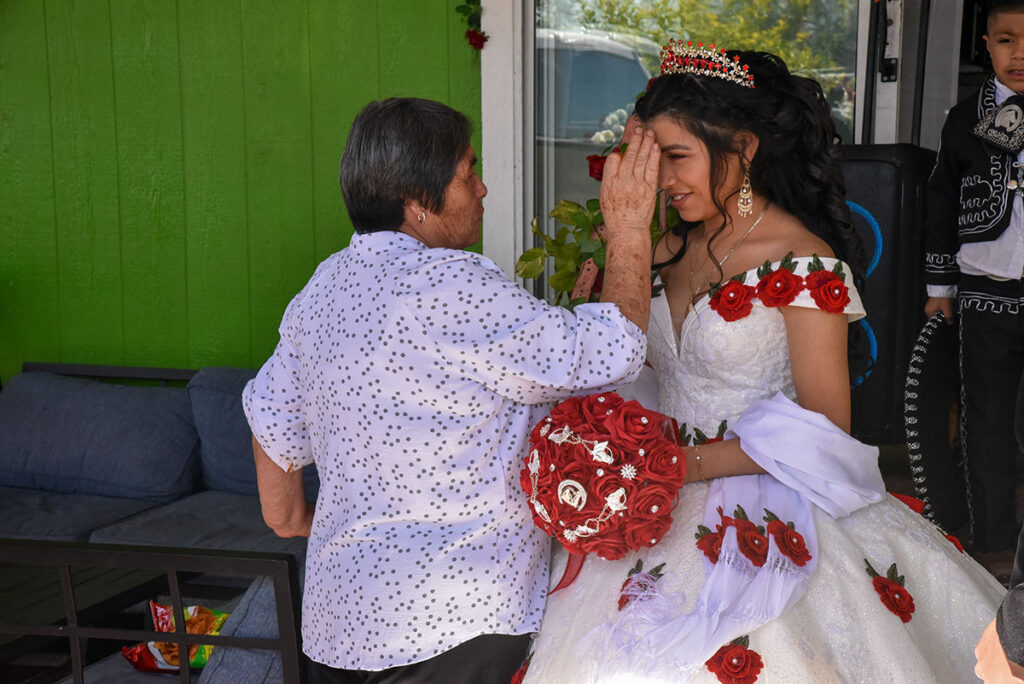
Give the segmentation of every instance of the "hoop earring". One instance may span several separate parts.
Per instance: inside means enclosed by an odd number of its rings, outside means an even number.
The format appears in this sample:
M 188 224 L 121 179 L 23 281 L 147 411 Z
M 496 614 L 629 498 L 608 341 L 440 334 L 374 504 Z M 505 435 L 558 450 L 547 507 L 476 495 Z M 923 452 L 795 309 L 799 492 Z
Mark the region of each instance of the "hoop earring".
M 737 202 L 737 212 L 740 217 L 745 217 L 751 215 L 753 211 L 753 197 L 748 164 L 744 164 L 744 174 Z
M 425 212 L 421 211 L 418 215 L 417 218 L 418 218 L 418 222 L 422 224 L 424 222 L 425 218 Z

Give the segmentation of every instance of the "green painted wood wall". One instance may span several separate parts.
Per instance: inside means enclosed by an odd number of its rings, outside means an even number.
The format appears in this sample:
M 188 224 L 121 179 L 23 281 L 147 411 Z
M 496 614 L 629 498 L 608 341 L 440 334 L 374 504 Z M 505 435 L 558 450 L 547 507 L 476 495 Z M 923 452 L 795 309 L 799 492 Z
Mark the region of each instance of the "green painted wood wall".
M 443 101 L 468 114 L 476 125 L 474 145 L 479 151 L 480 100 L 479 53 L 466 45 L 463 19 L 453 10 L 463 0 L 0 0 L 0 378 L 7 380 L 26 360 L 197 368 L 209 365 L 260 366 L 274 348 L 281 313 L 321 260 L 346 245 L 352 232 L 337 183 L 337 166 L 351 120 L 366 101 L 391 96 L 419 96 Z

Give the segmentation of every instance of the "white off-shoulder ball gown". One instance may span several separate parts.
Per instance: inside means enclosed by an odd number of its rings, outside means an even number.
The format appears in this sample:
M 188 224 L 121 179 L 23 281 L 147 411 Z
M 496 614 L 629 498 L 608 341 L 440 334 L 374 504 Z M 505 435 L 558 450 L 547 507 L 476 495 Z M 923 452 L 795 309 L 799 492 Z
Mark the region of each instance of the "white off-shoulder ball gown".
M 982 567 L 955 547 L 935 526 L 897 499 L 881 492 L 876 450 L 854 444 L 862 473 L 849 475 L 855 483 L 877 478 L 879 491 L 859 493 L 875 503 L 853 504 L 848 514 L 810 493 L 804 530 L 815 561 L 797 568 L 773 548 L 764 567 L 777 574 L 794 571 L 788 588 L 797 587 L 790 600 L 770 595 L 766 615 L 748 604 L 724 609 L 745 626 L 746 647 L 760 659 L 760 669 L 739 671 L 745 682 L 814 683 L 963 683 L 975 681 L 973 647 L 995 612 L 1005 590 Z M 708 508 L 708 496 L 723 496 L 712 483 L 698 482 L 682 487 L 671 530 L 655 545 L 613 562 L 590 556 L 575 583 L 550 596 L 525 679 L 526 683 L 722 681 L 704 663 L 733 638 L 713 605 L 708 609 L 705 585 L 716 567 L 695 543 L 699 525 L 715 531 L 716 513 Z M 764 442 L 799 454 L 795 461 L 819 459 L 824 418 L 797 407 L 784 322 L 778 300 L 759 296 L 756 287 L 763 276 L 782 268 L 779 263 L 746 273 L 743 289 L 733 285 L 728 303 L 704 297 L 684 321 L 677 339 L 665 296 L 652 299 L 648 359 L 658 379 L 658 410 L 676 418 L 690 433 L 715 438 L 723 421 L 730 432 L 735 426 L 746 451 L 757 450 L 757 431 L 779 429 Z M 795 257 L 779 289 L 796 283 L 800 291 L 789 304 L 835 311 L 837 302 L 851 321 L 864 315 L 862 305 L 848 272 L 834 259 L 818 259 Z M 914 601 L 911 613 L 904 595 L 885 602 L 867 565 L 884 578 L 895 564 L 893 575 Z M 660 579 L 647 575 L 639 586 L 626 580 L 639 561 L 641 574 L 660 566 Z M 567 555 L 559 547 L 552 568 L 552 583 L 560 577 Z M 766 468 L 785 480 L 796 465 L 785 463 Z M 841 434 L 831 458 L 842 468 L 845 457 Z M 746 511 L 754 524 L 765 525 L 763 510 Z M 754 577 L 759 568 L 750 567 L 730 585 Z M 755 481 L 761 475 L 717 481 Z M 726 636 L 708 638 L 713 626 Z M 716 614 L 694 618 L 701 608 Z M 772 418 L 779 407 L 787 419 Z M 804 438 L 803 423 L 813 426 Z

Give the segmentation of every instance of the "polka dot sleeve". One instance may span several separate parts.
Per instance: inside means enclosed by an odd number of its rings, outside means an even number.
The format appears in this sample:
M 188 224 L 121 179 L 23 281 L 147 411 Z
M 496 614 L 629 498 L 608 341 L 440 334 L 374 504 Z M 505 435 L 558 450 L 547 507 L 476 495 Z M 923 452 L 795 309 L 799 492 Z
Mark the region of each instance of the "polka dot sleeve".
M 285 470 L 303 467 L 313 462 L 313 455 L 308 434 L 301 397 L 299 314 L 305 289 L 288 304 L 279 329 L 280 339 L 274 352 L 253 380 L 248 383 L 243 392 L 243 408 L 254 436 L 270 458 Z
M 646 352 L 646 336 L 611 303 L 581 304 L 574 312 L 542 302 L 511 280 L 491 261 L 478 255 L 462 253 L 461 257 L 438 262 L 411 278 L 404 301 L 429 338 L 437 343 L 439 354 L 458 366 L 461 372 L 499 394 L 520 403 L 533 404 L 556 400 L 576 393 L 597 391 L 631 382 L 639 374 Z

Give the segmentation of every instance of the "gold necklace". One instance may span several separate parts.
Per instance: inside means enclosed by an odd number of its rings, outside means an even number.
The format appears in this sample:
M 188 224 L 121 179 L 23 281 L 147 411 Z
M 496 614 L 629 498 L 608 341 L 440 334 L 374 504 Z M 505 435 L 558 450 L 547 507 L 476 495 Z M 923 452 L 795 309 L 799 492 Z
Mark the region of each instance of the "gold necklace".
M 716 261 L 719 273 L 724 265 L 738 247 L 750 234 L 761 221 L 765 215 L 771 203 L 769 200 L 748 229 L 731 247 L 720 261 Z M 689 272 L 690 298 L 688 302 L 684 318 L 690 314 L 694 307 L 695 300 L 702 296 L 703 292 L 703 287 L 700 293 L 697 292 L 694 283 L 696 273 L 692 263 Z M 710 279 L 703 284 L 710 285 Z

